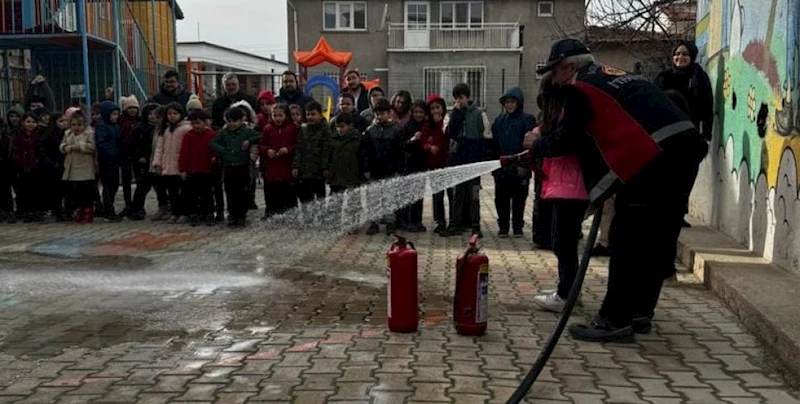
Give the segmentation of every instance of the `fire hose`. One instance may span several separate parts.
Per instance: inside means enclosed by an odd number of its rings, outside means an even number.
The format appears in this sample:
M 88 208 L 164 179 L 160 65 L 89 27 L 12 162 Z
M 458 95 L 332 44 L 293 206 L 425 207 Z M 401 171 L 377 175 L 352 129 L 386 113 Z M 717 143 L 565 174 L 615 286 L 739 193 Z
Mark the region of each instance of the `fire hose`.
M 571 287 L 567 300 L 555 326 L 552 331 L 545 345 L 539 354 L 534 364 L 521 383 L 516 389 L 512 395 L 506 402 L 506 404 L 517 404 L 521 402 L 536 380 L 542 371 L 553 352 L 577 302 L 588 267 L 591 257 L 591 252 L 596 240 L 602 217 L 602 209 L 596 209 L 589 234 L 582 255 L 578 270 L 574 281 Z

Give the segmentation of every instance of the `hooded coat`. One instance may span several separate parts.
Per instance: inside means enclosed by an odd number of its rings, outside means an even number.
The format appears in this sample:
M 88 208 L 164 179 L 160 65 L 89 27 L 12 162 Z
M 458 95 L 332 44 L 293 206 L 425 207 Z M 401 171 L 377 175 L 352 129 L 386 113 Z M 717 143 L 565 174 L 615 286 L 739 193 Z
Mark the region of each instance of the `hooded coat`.
M 299 128 L 287 118 L 280 127 L 273 122 L 268 124 L 264 129 L 258 143 L 258 152 L 263 161 L 262 170 L 264 173 L 264 178 L 266 182 L 281 182 L 293 180 L 292 172 L 292 168 L 298 136 Z M 276 152 L 282 148 L 286 148 L 289 153 L 269 159 L 268 150 L 273 150 Z
M 258 103 L 255 97 L 252 96 L 241 91 L 240 90 L 237 94 L 231 95 L 226 94 L 214 100 L 211 110 L 212 114 L 212 128 L 222 128 L 225 124 L 225 120 L 224 116 L 229 107 L 238 102 L 243 101 L 247 102 L 254 111 L 258 109 Z
M 692 121 L 705 139 L 710 142 L 712 135 L 714 109 L 713 92 L 709 78 L 705 71 L 695 62 L 699 51 L 694 43 L 687 41 L 682 41 L 675 47 L 685 46 L 689 52 L 691 63 L 682 69 L 673 65 L 670 69 L 663 71 L 655 78 L 654 83 L 663 90 L 674 90 L 680 93 L 686 100 L 689 106 L 689 113 Z
M 95 135 L 93 129 L 87 126 L 83 133 L 77 135 L 70 129 L 67 130 L 59 148 L 64 155 L 64 172 L 62 176 L 62 180 L 67 181 L 90 181 L 95 179 Z M 71 151 L 66 150 L 66 146 L 71 146 Z
M 518 103 L 518 107 L 514 112 L 509 114 L 505 111 L 496 117 L 492 125 L 492 137 L 494 145 L 494 157 L 497 158 L 504 155 L 512 155 L 522 152 L 524 149 L 522 145 L 525 134 L 536 126 L 536 121 L 533 115 L 524 112 L 524 96 L 522 90 L 518 87 L 512 87 L 499 99 L 502 106 L 509 98 L 516 99 Z M 496 175 L 502 175 L 515 178 L 520 178 L 514 165 L 504 168 L 495 172 Z
M 121 155 L 121 128 L 119 124 L 110 121 L 111 114 L 115 111 L 119 112 L 121 108 L 111 101 L 103 101 L 99 106 L 101 119 L 95 128 L 96 145 L 98 161 L 101 166 L 116 165 L 120 165 Z
M 181 148 L 184 136 L 191 130 L 191 125 L 187 120 L 183 120 L 175 124 L 173 128 L 167 127 L 163 135 L 158 137 L 152 164 L 155 168 L 157 166 L 161 168 L 161 175 L 168 176 L 176 176 L 182 173 L 179 166 Z
M 145 159 L 147 165 L 150 163 L 154 149 L 154 145 L 153 138 L 156 127 L 149 123 L 149 113 L 158 108 L 159 104 L 146 104 L 142 109 L 142 119 L 133 129 L 131 134 L 133 147 L 131 160 L 138 163 L 141 159 Z
M 257 116 L 258 122 L 255 128 L 256 131 L 260 133 L 271 121 L 271 116 L 265 116 L 261 110 L 260 105 L 262 100 L 266 100 L 268 104 L 272 105 L 276 103 L 274 95 L 272 91 L 266 90 L 262 90 L 259 94 L 256 100 L 256 106 L 258 110 Z
M 372 108 L 371 101 L 373 92 L 379 91 L 385 95 L 385 91 L 379 86 L 375 86 L 369 90 L 368 97 L 368 102 L 370 106 L 359 114 L 367 120 L 369 124 L 373 123 L 375 119 L 375 114 Z
M 297 149 L 294 158 L 292 167 L 298 169 L 300 173 L 299 179 L 323 179 L 324 172 L 328 167 L 329 152 L 327 150 L 332 132 L 324 119 L 315 124 L 307 123 L 302 126 L 298 139 Z
M 187 92 L 183 85 L 179 84 L 175 92 L 170 92 L 165 88 L 163 82 L 160 87 L 160 91 L 150 99 L 146 103 L 154 103 L 160 105 L 167 105 L 173 102 L 176 102 L 182 106 L 184 106 L 188 103 L 191 93 Z

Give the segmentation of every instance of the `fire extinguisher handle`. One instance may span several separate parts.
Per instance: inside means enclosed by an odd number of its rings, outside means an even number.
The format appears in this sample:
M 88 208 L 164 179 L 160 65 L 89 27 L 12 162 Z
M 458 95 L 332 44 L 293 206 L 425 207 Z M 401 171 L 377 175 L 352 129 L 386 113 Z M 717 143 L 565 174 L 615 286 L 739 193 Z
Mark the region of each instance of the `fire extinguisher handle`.
M 469 240 L 469 247 L 472 248 L 476 248 L 478 239 L 478 234 L 476 233 L 471 236 Z
M 413 250 L 417 250 L 416 249 L 414 245 L 413 242 L 409 241 L 406 242 L 409 248 Z

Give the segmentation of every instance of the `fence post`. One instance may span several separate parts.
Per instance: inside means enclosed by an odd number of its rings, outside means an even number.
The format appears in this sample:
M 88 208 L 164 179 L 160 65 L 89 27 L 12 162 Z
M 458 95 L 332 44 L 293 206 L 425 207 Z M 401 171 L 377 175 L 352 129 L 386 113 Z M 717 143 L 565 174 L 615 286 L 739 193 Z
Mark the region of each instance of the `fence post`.
M 113 78 L 114 82 L 113 84 L 115 99 L 127 95 L 122 93 L 123 91 L 122 87 L 120 69 L 121 71 L 121 61 L 119 53 L 121 52 L 123 48 L 120 44 L 120 26 L 121 18 L 119 4 L 119 0 L 110 0 L 112 3 L 112 13 L 114 20 L 114 34 L 116 47 L 113 56 L 113 61 L 114 65 L 113 72 Z
M 505 80 L 506 74 L 506 70 L 507 69 L 503 68 L 501 74 L 501 92 L 505 92 L 506 91 Z
M 79 29 L 81 37 L 82 49 L 82 58 L 84 82 L 85 100 L 86 109 L 88 114 L 91 114 L 91 104 L 92 106 L 91 94 L 89 68 L 87 21 L 87 17 L 86 0 L 78 0 L 77 3 L 79 23 Z

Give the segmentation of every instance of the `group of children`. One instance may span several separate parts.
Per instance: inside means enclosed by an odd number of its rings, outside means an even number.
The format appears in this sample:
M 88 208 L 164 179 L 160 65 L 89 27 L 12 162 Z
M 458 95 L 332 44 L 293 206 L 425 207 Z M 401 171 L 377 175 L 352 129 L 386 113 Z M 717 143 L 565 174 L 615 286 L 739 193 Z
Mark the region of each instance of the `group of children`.
M 446 101 L 436 94 L 413 102 L 409 93 L 402 90 L 389 100 L 379 86 L 369 90 L 369 108 L 358 112 L 354 96 L 346 92 L 340 95 L 338 113 L 328 121 L 323 116 L 323 107 L 316 101 L 303 106 L 277 103 L 270 90 L 259 93 L 257 111 L 244 101 L 233 103 L 225 114 L 225 126 L 212 129 L 210 116 L 194 95 L 185 106 L 173 102 L 167 105 L 147 104 L 142 107 L 134 96 L 122 97 L 119 104 L 107 100 L 92 107 L 89 121 L 85 110 L 73 106 L 62 113 L 51 113 L 41 108 L 27 112 L 12 107 L 0 139 L 0 214 L 5 221 L 41 221 L 48 212 L 59 221 L 91 222 L 97 216 L 113 221 L 146 219 L 145 201 L 149 192 L 155 189 L 159 208 L 150 219 L 178 223 L 213 225 L 224 220 L 226 202 L 230 227 L 242 227 L 254 196 L 256 175 L 263 179 L 265 204 L 264 219 L 326 195 L 328 186 L 334 194 L 372 181 L 482 160 L 496 151 L 488 144 L 497 143 L 485 113 L 470 100 L 470 88 L 463 83 L 453 88 L 454 110 L 448 114 Z M 480 233 L 477 193 L 473 182 L 448 191 L 451 207 L 451 224 L 446 226 L 443 191 L 433 196 L 433 214 L 437 233 L 445 236 L 470 231 Z M 413 232 L 424 232 L 422 200 L 370 224 L 366 234 L 377 234 L 381 223 L 389 234 L 398 228 Z M 115 198 L 122 184 L 125 209 L 115 212 Z M 520 145 L 524 130 L 516 127 L 513 142 Z M 519 219 L 515 215 L 515 234 Z

